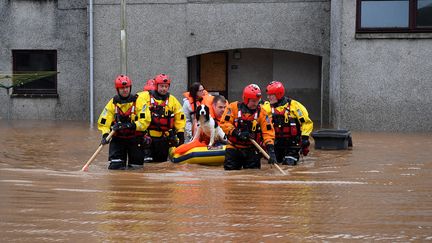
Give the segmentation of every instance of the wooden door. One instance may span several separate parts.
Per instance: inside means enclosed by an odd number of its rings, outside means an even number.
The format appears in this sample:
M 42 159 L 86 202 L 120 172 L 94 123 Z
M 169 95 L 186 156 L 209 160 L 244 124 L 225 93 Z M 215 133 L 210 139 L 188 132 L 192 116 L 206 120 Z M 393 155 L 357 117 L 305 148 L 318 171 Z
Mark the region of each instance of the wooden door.
M 200 81 L 208 92 L 216 92 L 227 97 L 227 52 L 216 52 L 214 53 L 201 54 L 200 59 Z

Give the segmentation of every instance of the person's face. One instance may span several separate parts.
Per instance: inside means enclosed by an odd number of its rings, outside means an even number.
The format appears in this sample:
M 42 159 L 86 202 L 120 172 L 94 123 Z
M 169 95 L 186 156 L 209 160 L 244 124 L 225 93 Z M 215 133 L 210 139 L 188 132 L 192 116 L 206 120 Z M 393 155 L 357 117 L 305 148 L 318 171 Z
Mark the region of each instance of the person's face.
M 257 108 L 260 100 L 260 98 L 257 98 L 253 99 L 249 99 L 247 106 L 249 109 L 253 110 Z
M 130 94 L 131 87 L 121 87 L 123 88 L 119 88 L 118 91 L 119 95 L 125 98 L 127 98 Z
M 168 93 L 169 88 L 169 84 L 158 84 L 157 91 L 159 94 L 164 95 Z
M 197 93 L 197 97 L 203 97 L 204 93 L 204 87 L 201 85 L 200 85 L 198 90 Z
M 215 105 L 214 103 L 214 109 L 216 118 L 221 118 L 226 107 L 226 103 L 221 101 L 217 101 Z
M 270 103 L 270 104 L 274 104 L 277 103 L 278 100 L 277 99 L 275 94 L 268 94 L 267 96 Z

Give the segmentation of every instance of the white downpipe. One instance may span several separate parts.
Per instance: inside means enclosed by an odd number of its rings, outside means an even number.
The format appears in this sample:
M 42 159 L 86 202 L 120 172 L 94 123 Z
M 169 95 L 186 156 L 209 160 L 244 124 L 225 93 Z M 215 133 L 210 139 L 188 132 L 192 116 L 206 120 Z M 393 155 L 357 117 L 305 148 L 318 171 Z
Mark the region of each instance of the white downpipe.
M 126 24 L 127 26 L 126 19 L 126 0 L 121 0 L 121 40 L 120 38 L 121 44 L 121 55 L 120 60 L 121 58 L 121 74 L 127 75 L 127 39 Z
M 89 68 L 90 78 L 90 82 L 89 86 L 90 90 L 89 91 L 90 95 L 89 99 L 90 99 L 89 105 L 90 103 L 90 127 L 93 128 L 94 122 L 94 75 L 93 58 L 94 60 L 93 51 L 93 0 L 89 0 L 89 60 L 90 58 L 89 63 L 90 67 Z

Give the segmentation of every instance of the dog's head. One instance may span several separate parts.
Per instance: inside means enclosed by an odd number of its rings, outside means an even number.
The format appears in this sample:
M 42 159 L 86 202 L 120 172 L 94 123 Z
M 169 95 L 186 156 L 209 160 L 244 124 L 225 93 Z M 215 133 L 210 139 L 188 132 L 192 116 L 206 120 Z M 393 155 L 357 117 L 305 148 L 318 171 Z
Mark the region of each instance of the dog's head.
M 204 121 L 208 121 L 210 118 L 210 112 L 209 107 L 203 104 L 199 106 L 198 106 L 195 112 L 197 121 L 198 120 L 200 120 L 200 118 L 204 118 Z

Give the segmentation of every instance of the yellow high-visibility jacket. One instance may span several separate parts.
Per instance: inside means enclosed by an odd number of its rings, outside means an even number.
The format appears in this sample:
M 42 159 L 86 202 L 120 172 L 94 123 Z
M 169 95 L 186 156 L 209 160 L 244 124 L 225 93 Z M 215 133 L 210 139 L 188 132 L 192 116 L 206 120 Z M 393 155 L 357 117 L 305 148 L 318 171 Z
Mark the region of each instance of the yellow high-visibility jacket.
M 150 111 L 150 116 L 152 117 L 151 122 L 149 126 L 149 132 L 150 136 L 155 137 L 160 137 L 164 135 L 168 135 L 166 131 L 162 131 L 155 129 L 151 128 L 158 125 L 156 119 L 154 119 L 154 114 L 151 107 L 153 107 L 156 105 L 163 105 L 166 112 L 173 115 L 174 119 L 173 129 L 175 133 L 184 132 L 186 122 L 184 113 L 183 112 L 182 106 L 178 100 L 174 96 L 170 94 L 166 100 L 159 100 L 154 97 L 149 91 L 143 91 L 138 93 L 138 96 L 142 98 L 145 102 L 147 106 Z
M 136 131 L 143 132 L 147 129 L 150 123 L 151 119 L 150 112 L 143 99 L 139 97 L 131 95 L 131 96 L 128 100 L 117 102 L 120 100 L 117 96 L 111 99 L 107 104 L 100 115 L 98 121 L 98 128 L 102 134 L 109 133 L 111 130 L 111 126 L 115 123 L 115 118 L 116 106 L 118 107 L 117 109 L 126 114 L 130 109 L 131 113 L 130 116 L 130 121 L 134 122 L 136 126 Z
M 263 107 L 266 111 L 269 116 L 272 116 L 272 107 L 276 110 L 280 112 L 287 108 L 287 106 L 291 106 L 289 108 L 289 113 L 290 117 L 296 120 L 300 126 L 301 134 L 301 136 L 309 136 L 313 129 L 313 123 L 308 114 L 308 112 L 306 108 L 299 102 L 295 100 L 284 97 L 285 100 L 286 98 L 286 103 L 280 106 L 276 107 L 273 107 L 267 100 L 264 104 Z

